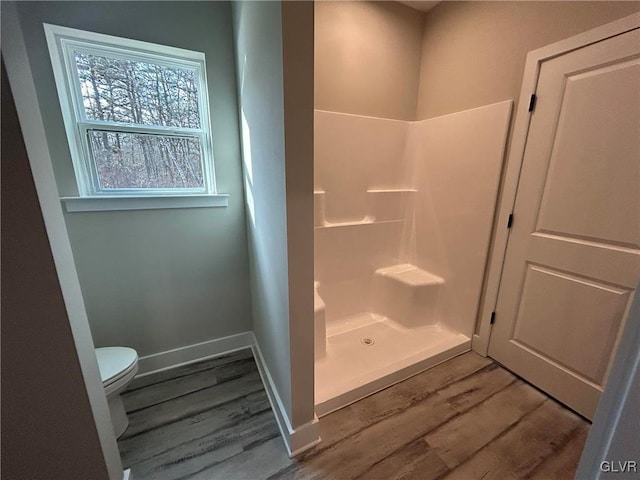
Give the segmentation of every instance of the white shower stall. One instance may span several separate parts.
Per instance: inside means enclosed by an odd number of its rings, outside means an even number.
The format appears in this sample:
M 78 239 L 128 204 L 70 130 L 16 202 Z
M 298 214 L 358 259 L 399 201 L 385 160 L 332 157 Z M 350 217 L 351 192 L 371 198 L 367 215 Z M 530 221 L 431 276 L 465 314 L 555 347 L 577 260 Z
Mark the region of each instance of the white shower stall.
M 316 413 L 321 416 L 470 349 L 477 318 L 512 106 L 511 100 L 421 121 L 404 121 L 315 110 L 314 185 L 315 211 L 315 393 Z

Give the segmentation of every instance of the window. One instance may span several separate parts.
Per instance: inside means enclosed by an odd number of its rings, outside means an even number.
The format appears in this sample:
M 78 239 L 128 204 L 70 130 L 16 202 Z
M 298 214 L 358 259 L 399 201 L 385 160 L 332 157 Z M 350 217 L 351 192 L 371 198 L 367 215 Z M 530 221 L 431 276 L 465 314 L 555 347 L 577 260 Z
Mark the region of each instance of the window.
M 191 51 L 45 24 L 45 30 L 80 197 L 90 197 L 199 195 L 216 194 L 204 54 Z

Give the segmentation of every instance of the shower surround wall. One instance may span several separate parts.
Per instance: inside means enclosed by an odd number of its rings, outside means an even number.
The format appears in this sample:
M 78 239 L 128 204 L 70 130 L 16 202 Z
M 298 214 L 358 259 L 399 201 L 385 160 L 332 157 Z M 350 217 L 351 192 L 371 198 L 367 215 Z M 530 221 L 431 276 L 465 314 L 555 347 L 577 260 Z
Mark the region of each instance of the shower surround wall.
M 401 379 L 469 349 L 474 328 L 483 278 L 512 102 L 508 101 L 428 120 L 412 122 L 315 110 L 315 263 L 316 297 L 316 411 L 323 415 Z

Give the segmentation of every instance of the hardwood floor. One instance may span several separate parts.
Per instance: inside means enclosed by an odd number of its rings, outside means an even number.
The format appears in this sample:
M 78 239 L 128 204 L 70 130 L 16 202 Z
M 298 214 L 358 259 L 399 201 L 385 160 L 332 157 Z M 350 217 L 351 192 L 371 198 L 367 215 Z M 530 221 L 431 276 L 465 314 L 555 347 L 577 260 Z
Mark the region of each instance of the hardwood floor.
M 131 467 L 135 480 L 160 479 L 252 479 L 421 479 L 569 479 L 573 477 L 588 431 L 589 423 L 492 362 L 471 352 L 455 358 L 323 418 L 320 422 L 323 443 L 294 460 L 288 458 L 250 350 L 245 350 L 207 361 L 136 379 L 123 397 L 131 424 L 119 442 L 124 468 Z

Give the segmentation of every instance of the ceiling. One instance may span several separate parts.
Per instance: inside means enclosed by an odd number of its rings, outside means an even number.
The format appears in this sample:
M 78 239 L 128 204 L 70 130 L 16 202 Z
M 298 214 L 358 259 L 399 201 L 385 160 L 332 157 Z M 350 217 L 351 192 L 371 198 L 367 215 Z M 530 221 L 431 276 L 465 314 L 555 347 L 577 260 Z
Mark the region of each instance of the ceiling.
M 399 2 L 414 9 L 419 10 L 425 12 L 431 9 L 441 1 L 423 1 L 419 0 L 407 1 L 403 1 L 399 0 Z

